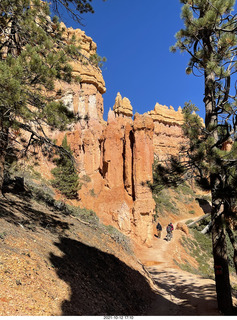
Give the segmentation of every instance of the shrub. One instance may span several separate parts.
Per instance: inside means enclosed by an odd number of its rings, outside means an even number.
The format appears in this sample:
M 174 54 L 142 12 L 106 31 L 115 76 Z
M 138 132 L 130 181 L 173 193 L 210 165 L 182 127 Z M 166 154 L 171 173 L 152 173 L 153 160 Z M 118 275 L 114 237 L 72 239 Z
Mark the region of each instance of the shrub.
M 131 243 L 130 244 L 130 239 L 127 237 L 116 228 L 111 225 L 106 225 L 108 226 L 103 226 L 103 230 L 105 234 L 107 234 L 114 240 L 118 243 L 122 245 L 125 250 L 130 254 L 132 254 Z
M 79 182 L 79 178 L 75 167 L 73 162 L 72 161 L 69 157 L 62 153 L 61 153 L 59 157 L 53 161 L 55 162 L 57 166 L 53 169 L 51 171 L 54 176 L 54 178 L 51 182 L 53 187 L 56 188 L 64 195 L 69 199 L 74 199 L 78 198 L 78 190 L 79 190 L 81 186 Z M 62 143 L 62 147 L 70 153 L 72 154 L 71 150 L 68 144 L 67 143 L 67 139 L 66 134 L 65 136 Z
M 67 205 L 67 207 L 70 212 L 73 216 L 77 217 L 81 220 L 85 222 L 91 224 L 89 225 L 98 226 L 99 224 L 99 219 L 95 212 L 91 210 L 89 210 L 85 208 L 76 207 Z
M 169 189 L 164 189 L 157 193 L 153 193 L 153 197 L 156 203 L 156 212 L 158 216 L 160 212 L 161 215 L 163 215 L 165 211 L 170 213 L 178 215 L 179 214 L 179 210 L 178 210 L 176 205 L 174 201 L 173 202 L 172 197 L 170 194 Z

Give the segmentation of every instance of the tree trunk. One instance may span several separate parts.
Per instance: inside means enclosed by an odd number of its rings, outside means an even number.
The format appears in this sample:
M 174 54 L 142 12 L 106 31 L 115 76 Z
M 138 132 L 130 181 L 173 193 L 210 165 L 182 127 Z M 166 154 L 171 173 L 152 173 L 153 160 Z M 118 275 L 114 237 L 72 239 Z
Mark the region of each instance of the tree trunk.
M 203 234 L 205 234 L 210 231 L 210 230 L 212 226 L 212 222 L 211 220 L 207 226 L 205 226 L 205 228 L 200 232 Z
M 233 314 L 233 310 L 229 272 L 227 250 L 225 231 L 224 225 L 221 217 L 224 215 L 224 206 L 222 205 L 222 201 L 217 194 L 222 188 L 223 177 L 219 176 L 216 174 L 210 174 L 210 178 L 212 198 L 212 210 L 211 214 L 212 228 L 212 240 L 215 276 L 218 309 L 225 315 L 229 315 Z M 210 134 L 214 139 L 215 145 L 218 141 L 218 135 L 217 128 L 218 128 L 216 99 L 215 92 L 215 74 L 213 71 L 209 73 L 205 71 L 205 95 L 204 99 L 205 107 L 205 125 Z M 207 36 L 204 42 L 204 47 L 207 46 L 207 52 L 210 52 L 209 48 L 211 48 L 211 42 L 210 37 Z
M 233 246 L 234 252 L 233 260 L 236 272 L 237 275 L 237 244 L 234 233 L 233 232 L 228 222 L 227 224 L 227 232 L 232 245 Z
M 217 124 L 217 114 L 215 96 L 215 75 L 213 71 L 209 74 L 205 73 L 205 96 L 204 100 L 205 106 L 205 126 L 208 131 L 211 132 L 216 142 L 218 141 Z M 215 129 L 214 131 L 212 130 Z
M 187 226 L 190 227 L 194 225 L 198 222 L 201 221 L 211 215 L 209 214 L 211 213 L 208 213 L 206 214 L 194 221 L 188 224 Z
M 9 130 L 8 122 L 2 111 L 0 114 L 0 196 L 2 196 L 3 185 L 4 181 L 4 174 L 5 162 L 8 144 Z
M 219 212 L 215 210 L 217 206 L 213 206 L 214 209 L 212 213 L 212 219 L 213 223 L 212 232 L 213 256 L 214 260 L 214 265 L 216 288 L 218 308 L 223 315 L 229 315 L 233 314 L 233 307 L 232 302 L 231 289 L 229 277 L 229 272 L 227 251 L 226 238 L 224 225 L 223 220 L 223 212 Z

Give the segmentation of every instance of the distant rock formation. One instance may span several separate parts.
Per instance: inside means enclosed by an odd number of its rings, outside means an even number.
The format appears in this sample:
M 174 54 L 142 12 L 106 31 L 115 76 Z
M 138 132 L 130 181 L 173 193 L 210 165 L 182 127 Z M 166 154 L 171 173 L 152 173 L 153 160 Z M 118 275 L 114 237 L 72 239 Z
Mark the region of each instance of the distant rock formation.
M 99 68 L 86 62 L 92 54 L 96 54 L 96 44 L 83 31 L 70 28 L 65 30 L 65 41 L 74 35 L 81 45 L 83 58 L 73 63 L 73 74 L 80 76 L 81 82 L 77 84 L 68 84 L 61 82 L 57 83 L 58 94 L 57 98 L 63 100 L 70 110 L 79 115 L 79 120 L 69 132 L 53 132 L 51 137 L 56 139 L 60 145 L 65 134 L 75 157 L 82 187 L 79 193 L 80 201 L 70 201 L 76 205 L 94 210 L 104 223 L 113 225 L 120 229 L 123 233 L 135 239 L 139 242 L 150 246 L 153 235 L 153 219 L 155 204 L 148 182 L 152 182 L 152 167 L 155 157 L 164 158 L 172 154 L 177 154 L 179 145 L 184 141 L 182 130 L 183 116 L 180 107 L 177 112 L 171 107 L 162 106 L 157 103 L 154 110 L 141 115 L 137 113 L 133 116 L 133 109 L 128 98 L 124 98 L 118 93 L 112 110 L 109 111 L 107 123 L 103 119 L 103 100 L 102 95 L 106 90 L 102 74 Z M 52 163 L 47 167 L 52 169 Z M 47 168 L 43 173 L 47 175 Z
M 114 107 L 113 105 L 113 110 L 116 116 L 117 115 L 121 115 L 131 117 L 133 116 L 133 109 L 132 107 L 129 99 L 125 97 L 122 100 L 121 94 L 118 92 L 116 97 Z
M 80 77 L 80 83 L 68 84 L 64 82 L 57 82 L 56 89 L 58 93 L 57 98 L 62 100 L 68 107 L 73 112 L 83 119 L 98 119 L 103 122 L 103 101 L 102 94 L 106 92 L 105 83 L 100 68 L 90 62 L 90 57 L 96 54 L 97 46 L 95 42 L 89 37 L 85 35 L 85 32 L 79 29 L 67 28 L 62 22 L 62 26 L 65 30 L 63 35 L 66 42 L 70 40 L 74 36 L 81 49 L 81 54 L 79 60 L 71 62 L 74 77 Z
M 154 110 L 148 112 L 148 115 L 150 115 L 154 122 L 154 138 L 153 140 L 155 157 L 161 159 L 159 160 L 165 159 L 171 155 L 177 155 L 179 148 L 185 141 L 182 129 L 183 121 L 184 121 L 181 107 L 180 106 L 176 112 L 172 106 L 169 107 L 161 105 L 158 103 L 156 103 Z

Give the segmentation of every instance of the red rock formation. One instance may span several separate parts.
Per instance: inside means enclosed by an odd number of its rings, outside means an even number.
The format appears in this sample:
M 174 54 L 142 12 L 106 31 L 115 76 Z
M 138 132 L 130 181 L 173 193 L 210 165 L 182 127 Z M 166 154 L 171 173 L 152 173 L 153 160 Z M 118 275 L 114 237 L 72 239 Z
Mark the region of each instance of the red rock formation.
M 106 90 L 103 78 L 100 70 L 94 66 L 77 61 L 73 65 L 73 73 L 80 76 L 81 80 L 80 84 L 73 84 L 57 83 L 58 94 L 57 98 L 63 100 L 70 110 L 79 115 L 80 119 L 72 129 L 65 133 L 54 132 L 53 136 L 60 145 L 65 134 L 67 134 L 67 140 L 70 145 L 76 160 L 82 187 L 79 193 L 80 201 L 73 204 L 94 210 L 104 223 L 114 225 L 126 234 L 149 246 L 153 235 L 153 227 L 152 222 L 155 205 L 151 191 L 148 185 L 148 181 L 152 182 L 152 167 L 154 156 L 165 157 L 169 154 L 178 154 L 177 145 L 183 141 L 181 126 L 183 122 L 181 110 L 175 111 L 164 106 L 156 105 L 155 110 L 143 115 L 135 114 L 134 119 L 130 101 L 118 94 L 115 101 L 114 109 L 109 111 L 107 123 L 103 120 L 103 100 L 102 95 Z M 80 30 L 74 30 L 70 28 L 65 31 L 65 39 L 70 39 L 74 34 L 81 44 L 83 56 L 87 59 L 96 52 L 96 44 Z
M 152 182 L 152 166 L 154 159 L 153 141 L 153 137 L 154 127 L 152 119 L 147 115 L 143 115 L 135 114 L 133 128 L 134 136 L 133 159 L 133 173 L 135 201 L 134 203 L 133 214 L 135 227 L 135 233 L 140 237 L 142 241 L 147 243 L 149 245 L 151 239 L 153 235 L 152 219 L 155 207 L 155 203 L 152 197 L 151 191 L 148 185 L 148 182 Z
M 180 230 L 183 231 L 187 236 L 189 234 L 189 230 L 186 224 L 181 222 L 178 222 L 176 226 L 176 230 Z
M 115 103 L 113 109 L 115 113 L 115 114 L 120 115 L 129 116 L 127 117 L 132 117 L 133 115 L 133 110 L 129 99 L 125 97 L 122 99 L 120 92 L 119 94 L 118 92 L 115 101 Z
M 89 131 L 93 128 L 82 131 L 83 140 L 82 144 L 87 145 L 87 150 L 84 146 L 84 156 L 88 157 L 88 153 L 92 157 L 90 161 L 86 160 L 85 164 L 92 164 L 91 168 L 86 168 L 84 172 L 91 177 L 91 182 L 84 184 L 80 192 L 81 201 L 84 206 L 95 211 L 106 224 L 115 224 L 120 230 L 126 234 L 136 238 L 143 243 L 149 244 L 151 236 L 152 218 L 155 204 L 150 190 L 147 185 L 147 181 L 152 179 L 153 147 L 152 141 L 153 129 L 153 120 L 148 116 L 135 115 L 134 123 L 131 118 L 120 116 L 115 116 L 110 110 L 110 116 L 107 125 L 101 133 L 98 131 L 91 135 Z M 98 154 L 98 143 L 100 147 L 100 162 L 93 162 L 94 157 Z

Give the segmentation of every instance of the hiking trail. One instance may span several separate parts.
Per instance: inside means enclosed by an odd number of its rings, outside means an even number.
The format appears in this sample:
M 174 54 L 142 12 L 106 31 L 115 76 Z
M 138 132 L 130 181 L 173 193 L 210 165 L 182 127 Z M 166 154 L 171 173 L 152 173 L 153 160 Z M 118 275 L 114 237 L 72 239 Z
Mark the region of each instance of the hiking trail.
M 174 259 L 178 257 L 182 254 L 182 247 L 179 241 L 184 233 L 180 230 L 176 230 L 176 224 L 175 222 L 172 240 L 168 242 L 164 240 L 166 233 L 163 227 L 162 235 L 160 239 L 154 236 L 154 239 L 151 248 L 139 248 L 136 253 L 142 264 L 144 264 L 155 284 L 157 289 L 157 298 L 153 302 L 151 307 L 147 314 L 150 315 L 220 315 L 217 307 L 215 285 L 215 281 L 201 277 L 182 270 L 175 264 Z

